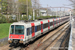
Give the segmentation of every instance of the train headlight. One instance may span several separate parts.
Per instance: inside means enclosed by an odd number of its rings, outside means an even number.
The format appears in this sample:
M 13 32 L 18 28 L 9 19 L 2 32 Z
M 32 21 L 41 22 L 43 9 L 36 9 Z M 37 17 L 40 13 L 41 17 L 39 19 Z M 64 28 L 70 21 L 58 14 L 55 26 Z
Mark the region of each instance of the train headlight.
M 19 43 L 23 43 L 23 41 L 19 41 Z
M 20 37 L 23 38 L 23 36 Z
M 11 37 L 12 39 L 12 36 Z
M 12 41 L 10 40 L 7 42 L 12 43 Z

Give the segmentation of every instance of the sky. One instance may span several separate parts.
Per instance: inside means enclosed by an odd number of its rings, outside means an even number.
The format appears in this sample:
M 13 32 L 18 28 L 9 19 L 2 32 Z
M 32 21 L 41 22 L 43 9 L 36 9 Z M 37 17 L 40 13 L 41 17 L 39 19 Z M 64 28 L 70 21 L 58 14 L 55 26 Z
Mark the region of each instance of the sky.
M 41 5 L 44 7 L 47 7 L 47 4 L 49 8 L 50 6 L 53 7 L 61 7 L 65 5 L 65 7 L 69 7 L 73 8 L 70 6 L 66 6 L 71 4 L 71 2 L 67 0 L 66 0 L 39 0 Z

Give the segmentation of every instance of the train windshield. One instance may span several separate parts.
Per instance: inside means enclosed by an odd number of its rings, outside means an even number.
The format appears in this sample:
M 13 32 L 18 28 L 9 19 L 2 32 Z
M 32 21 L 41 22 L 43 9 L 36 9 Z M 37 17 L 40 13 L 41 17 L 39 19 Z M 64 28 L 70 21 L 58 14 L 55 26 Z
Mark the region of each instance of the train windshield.
M 11 26 L 11 30 L 10 34 L 24 34 L 24 26 L 20 25 L 13 25 Z

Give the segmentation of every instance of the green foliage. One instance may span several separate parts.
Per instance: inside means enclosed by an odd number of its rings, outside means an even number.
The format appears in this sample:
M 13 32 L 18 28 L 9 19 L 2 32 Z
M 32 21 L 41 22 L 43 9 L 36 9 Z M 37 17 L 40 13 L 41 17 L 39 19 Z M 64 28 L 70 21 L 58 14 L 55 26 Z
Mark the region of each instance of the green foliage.
M 25 0 L 18 0 L 19 2 L 24 4 L 25 6 L 27 2 L 28 1 L 28 6 L 29 5 L 31 5 L 31 0 L 27 0 L 27 1 Z
M 22 14 L 27 14 L 27 1 L 28 1 L 28 14 L 31 15 L 32 14 L 32 10 L 31 6 L 32 6 L 31 0 L 29 0 L 25 1 L 27 0 L 18 0 L 19 3 L 23 3 L 21 4 L 19 4 L 19 12 Z
M 0 15 L 0 23 L 6 23 L 7 21 L 5 17 L 5 15 L 4 17 L 1 13 Z
M 15 19 L 12 18 L 14 17 L 10 16 L 9 19 L 9 23 L 17 22 L 17 18 L 15 16 Z
M 2 12 L 6 14 L 7 12 L 7 6 L 8 8 L 7 0 L 0 1 L 3 3 L 1 3 L 2 7 Z
M 3 38 L 8 37 L 9 33 L 9 27 L 11 23 L 3 23 L 5 24 L 0 24 L 0 39 Z
M 44 19 L 53 18 L 60 17 L 58 16 L 41 16 L 39 17 L 35 17 L 35 19 Z M 20 20 L 24 20 L 28 21 L 27 16 L 26 15 L 22 16 L 24 17 L 20 16 Z M 33 18 L 32 16 L 30 20 L 33 20 Z
M 20 20 L 28 20 L 27 16 L 23 16 L 23 18 L 21 15 Z

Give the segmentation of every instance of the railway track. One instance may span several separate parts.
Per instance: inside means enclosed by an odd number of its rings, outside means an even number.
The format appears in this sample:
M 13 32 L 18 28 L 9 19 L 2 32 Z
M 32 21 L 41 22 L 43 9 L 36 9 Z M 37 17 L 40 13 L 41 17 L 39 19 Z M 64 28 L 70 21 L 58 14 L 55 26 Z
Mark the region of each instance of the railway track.
M 42 37 L 43 37 L 39 39 L 33 43 L 24 48 L 23 48 L 22 47 L 14 48 L 12 46 L 9 50 L 46 50 L 48 48 L 48 46 L 50 46 L 54 41 L 57 41 L 56 39 L 58 39 L 59 35 L 61 35 L 61 33 L 63 33 L 65 29 L 69 26 L 69 22 L 68 22 L 65 24 L 56 29 L 45 36 Z M 59 34 L 58 32 L 60 32 Z M 43 45 L 44 43 L 45 45 Z M 54 37 L 54 38 L 51 38 Z M 67 26 L 66 25 L 67 25 Z M 66 26 L 66 27 L 65 26 Z M 62 30 L 62 31 L 61 31 Z M 50 36 L 49 36 L 50 35 Z M 50 39 L 50 40 L 49 40 Z
M 63 43 L 63 42 L 60 43 L 57 43 L 57 41 L 60 41 L 59 39 L 61 39 L 62 42 L 63 36 L 64 38 L 67 39 L 65 36 L 66 35 L 66 31 L 69 29 L 69 27 L 65 28 L 57 38 L 55 38 L 55 40 L 49 44 L 48 46 L 46 46 L 46 48 L 44 48 L 44 50 L 58 50 L 61 49 L 62 47 L 60 47 L 61 43 Z M 57 43 L 59 46 L 54 46 Z M 69 36 L 68 36 L 69 37 Z M 62 39 L 61 38 L 62 38 Z M 63 40 L 64 41 L 64 40 Z M 65 45 L 65 44 L 64 45 Z
M 59 32 L 62 28 L 68 24 L 70 24 L 68 23 L 66 24 L 64 24 L 64 26 L 63 25 L 61 29 L 59 28 L 54 31 L 50 32 L 50 34 L 46 35 L 45 38 L 44 37 L 41 41 L 37 42 L 38 44 L 37 45 L 35 44 L 30 46 L 27 48 L 25 49 L 28 50 L 43 50 L 41 49 L 37 49 L 43 44 L 45 44 L 46 41 L 54 35 L 56 35 L 58 31 Z M 55 36 L 54 36 L 55 38 L 57 37 Z M 35 47 L 31 47 L 32 46 L 34 46 Z M 34 45 L 36 45 L 36 48 L 35 46 Z M 46 45 L 42 45 L 45 46 L 46 46 Z M 41 48 L 43 48 L 42 46 Z M 63 28 L 63 30 L 64 30 L 64 29 Z M 58 35 L 59 37 L 59 34 Z M 48 36 L 49 35 L 51 36 Z M 47 38 L 46 39 L 46 37 L 47 37 Z M 55 39 L 54 38 L 54 40 L 55 40 Z M 32 49 L 32 48 L 33 48 L 34 49 Z
M 56 34 L 49 38 L 43 43 L 34 50 L 47 50 L 45 49 L 50 50 L 52 49 L 46 49 L 49 47 L 53 46 L 58 40 L 59 39 L 60 39 L 63 34 L 66 34 L 62 32 L 65 32 L 69 25 L 68 25 L 62 29 L 60 29 L 62 30 L 56 33 Z

